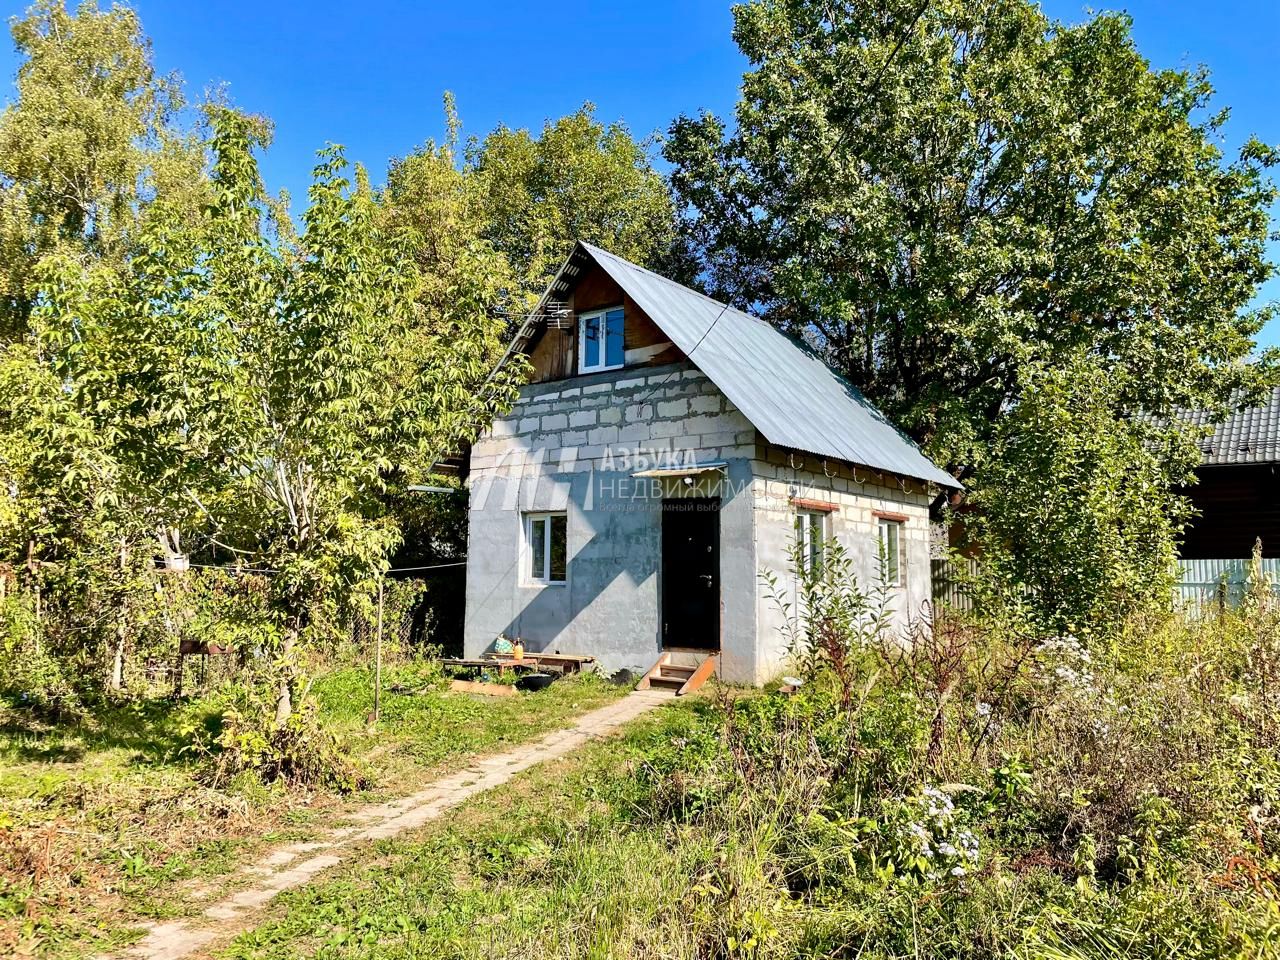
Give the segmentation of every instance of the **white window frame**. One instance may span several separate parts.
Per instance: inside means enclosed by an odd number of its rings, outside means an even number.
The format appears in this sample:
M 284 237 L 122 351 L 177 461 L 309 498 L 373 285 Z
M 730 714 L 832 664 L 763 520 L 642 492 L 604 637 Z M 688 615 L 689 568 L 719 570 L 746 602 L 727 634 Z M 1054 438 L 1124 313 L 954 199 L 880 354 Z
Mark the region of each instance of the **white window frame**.
M 903 536 L 905 524 L 902 520 L 891 517 L 878 517 L 877 536 L 877 565 L 882 552 L 885 559 L 885 585 L 891 587 L 901 587 L 904 583 L 905 560 L 904 553 L 904 540 Z M 894 548 L 891 555 L 886 534 L 889 530 L 893 531 Z
M 609 307 L 582 313 L 578 316 L 578 370 L 580 374 L 611 371 L 625 367 L 625 313 L 623 320 L 623 362 L 610 365 L 605 362 L 607 355 L 607 334 L 604 323 L 605 317 L 611 313 L 622 311 L 623 307 L 616 305 Z M 600 329 L 599 350 L 599 362 L 592 366 L 587 366 L 585 349 L 587 339 L 585 331 L 587 322 L 594 319 L 598 320 Z
M 566 511 L 544 511 L 524 513 L 522 522 L 523 540 L 521 547 L 521 562 L 524 583 L 528 585 L 541 586 L 564 586 L 568 581 L 569 556 L 568 545 L 568 517 Z M 565 567 L 563 579 L 551 579 L 552 532 L 552 518 L 565 518 Z M 534 546 L 533 526 L 535 522 L 545 522 L 546 526 L 543 539 L 542 576 L 535 575 L 533 550 Z
M 825 543 L 830 537 L 830 512 L 805 508 L 797 508 L 795 518 L 795 526 L 799 528 L 797 532 L 797 540 L 799 548 L 799 555 L 804 566 L 799 573 L 808 574 L 812 572 L 814 559 L 812 538 L 813 520 L 817 518 L 821 539 L 817 554 L 819 565 L 825 549 Z

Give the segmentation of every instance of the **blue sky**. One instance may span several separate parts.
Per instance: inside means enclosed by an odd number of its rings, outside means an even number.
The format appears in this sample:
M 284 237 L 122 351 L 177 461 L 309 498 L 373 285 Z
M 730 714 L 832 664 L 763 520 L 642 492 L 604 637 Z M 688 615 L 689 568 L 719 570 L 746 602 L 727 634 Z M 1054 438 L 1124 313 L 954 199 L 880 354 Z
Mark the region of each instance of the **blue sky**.
M 262 164 L 269 186 L 302 197 L 317 150 L 327 141 L 339 142 L 380 181 L 388 159 L 442 133 L 442 92 L 455 92 L 465 132 L 482 134 L 498 123 L 537 127 L 591 99 L 603 120 L 623 119 L 637 135 L 665 129 L 674 115 L 706 109 L 730 115 L 744 63 L 732 42 L 729 3 L 718 0 L 646 0 L 642 3 L 530 2 L 389 2 L 339 3 L 328 0 L 216 0 L 137 0 L 134 4 L 154 42 L 157 67 L 182 72 L 193 98 L 212 85 L 224 84 L 237 105 L 273 118 L 277 139 Z M 1095 3 L 1097 9 L 1125 9 L 1133 15 L 1138 46 L 1156 67 L 1209 66 L 1218 90 L 1218 103 L 1233 108 L 1225 146 L 1231 150 L 1251 134 L 1280 145 L 1280 4 L 1268 0 L 1135 0 L 1124 4 Z M 1048 14 L 1069 21 L 1083 19 L 1086 7 L 1076 0 L 1045 0 Z M 8 44 L 0 53 L 0 73 L 11 78 L 17 62 Z M 1263 341 L 1280 346 L 1280 322 L 1272 322 Z M 1280 278 L 1265 287 L 1262 299 L 1280 299 Z M 8 14 L 22 12 L 9 0 Z

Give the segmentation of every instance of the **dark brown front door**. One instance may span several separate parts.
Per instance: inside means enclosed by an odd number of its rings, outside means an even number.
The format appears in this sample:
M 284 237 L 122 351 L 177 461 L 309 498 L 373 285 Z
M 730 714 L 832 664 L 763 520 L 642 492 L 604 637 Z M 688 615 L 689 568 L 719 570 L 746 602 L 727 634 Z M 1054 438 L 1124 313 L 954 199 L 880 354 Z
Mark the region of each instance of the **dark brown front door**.
M 720 648 L 719 511 L 720 499 L 684 498 L 663 501 L 661 587 L 663 646 L 715 650 Z

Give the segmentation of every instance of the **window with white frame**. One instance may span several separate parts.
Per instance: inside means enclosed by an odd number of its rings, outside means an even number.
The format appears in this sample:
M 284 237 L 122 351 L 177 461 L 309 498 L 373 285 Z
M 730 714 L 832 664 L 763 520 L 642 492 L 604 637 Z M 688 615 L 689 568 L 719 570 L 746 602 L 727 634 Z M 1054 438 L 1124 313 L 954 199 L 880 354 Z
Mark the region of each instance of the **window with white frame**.
M 567 578 L 567 513 L 531 513 L 525 515 L 525 575 L 528 582 L 538 584 L 563 584 Z
M 892 518 L 880 517 L 879 522 L 879 551 L 885 583 L 889 586 L 901 586 L 903 581 L 902 532 L 903 522 Z
M 800 572 L 808 574 L 821 570 L 823 558 L 824 546 L 827 535 L 828 516 L 826 512 L 809 510 L 797 510 L 795 522 L 795 533 L 798 557 L 802 568 Z
M 625 359 L 624 340 L 624 310 L 620 307 L 584 313 L 579 316 L 579 373 L 585 373 L 617 369 L 623 367 Z

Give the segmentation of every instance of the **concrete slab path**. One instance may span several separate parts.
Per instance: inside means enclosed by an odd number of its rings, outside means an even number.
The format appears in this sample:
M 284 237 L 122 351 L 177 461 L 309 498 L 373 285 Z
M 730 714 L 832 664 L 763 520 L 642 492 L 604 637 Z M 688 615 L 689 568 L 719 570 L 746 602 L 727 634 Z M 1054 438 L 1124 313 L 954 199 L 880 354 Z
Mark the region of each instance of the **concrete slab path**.
M 594 738 L 605 736 L 629 721 L 673 698 L 670 691 L 636 691 L 616 702 L 579 717 L 573 724 L 535 741 L 477 761 L 458 772 L 433 782 L 422 790 L 392 802 L 369 805 L 351 815 L 352 825 L 332 829 L 328 840 L 291 844 L 274 850 L 241 870 L 256 877 L 255 883 L 206 908 L 202 917 L 152 925 L 146 936 L 119 956 L 134 960 L 180 960 L 217 941 L 225 941 L 255 926 L 255 913 L 281 892 L 306 884 L 319 873 L 355 857 L 360 842 L 391 837 L 420 826 L 478 794 L 503 784 L 515 775 L 542 762 L 564 756 Z

